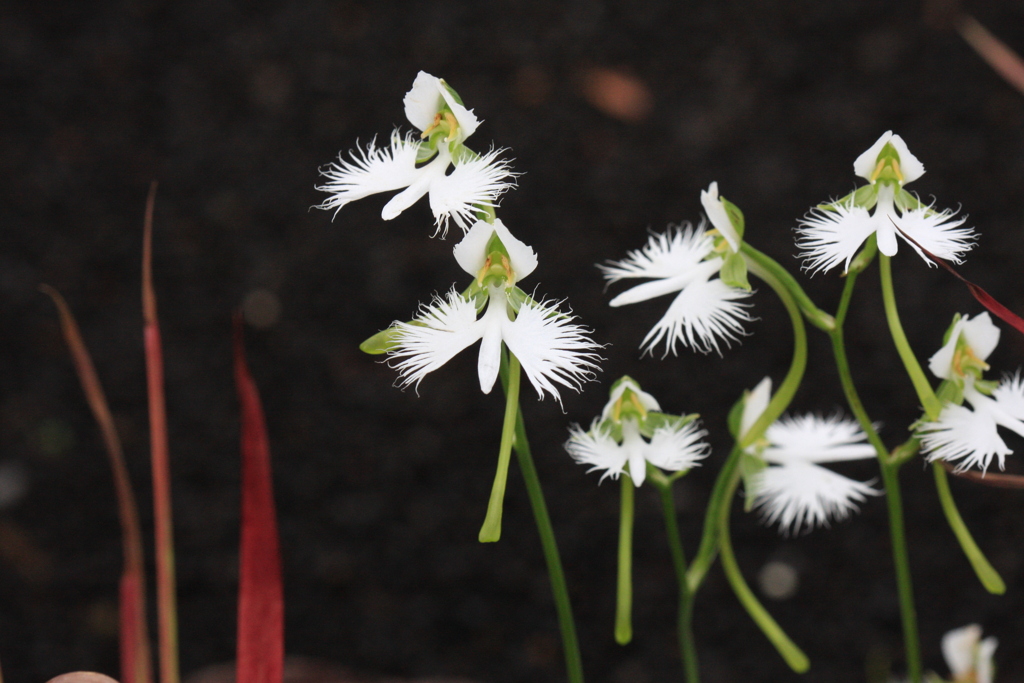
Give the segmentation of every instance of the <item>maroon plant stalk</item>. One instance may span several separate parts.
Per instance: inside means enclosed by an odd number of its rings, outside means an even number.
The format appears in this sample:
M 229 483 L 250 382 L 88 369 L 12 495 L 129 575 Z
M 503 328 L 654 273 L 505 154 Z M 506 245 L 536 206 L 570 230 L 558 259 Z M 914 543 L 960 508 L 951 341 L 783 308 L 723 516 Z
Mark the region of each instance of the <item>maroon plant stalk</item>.
M 145 600 L 145 582 L 142 541 L 136 501 L 124 461 L 122 446 L 97 373 L 73 315 L 64 299 L 57 290 L 47 285 L 41 285 L 40 289 L 52 299 L 58 310 L 63 334 L 89 406 L 100 429 L 112 470 L 122 532 L 123 561 L 124 565 L 119 587 L 120 601 L 120 646 L 122 683 L 150 683 L 151 675 Z
M 283 679 L 284 642 L 283 637 L 283 594 L 278 533 L 276 519 L 269 445 L 264 416 L 257 387 L 247 366 L 244 343 L 244 324 L 240 315 L 234 317 L 234 371 L 241 412 L 241 535 L 236 680 L 240 683 L 281 683 Z
M 892 221 L 894 225 L 900 234 L 930 259 L 965 284 L 977 301 L 983 305 L 986 309 L 1022 334 L 1024 334 L 1024 320 L 1011 311 L 981 287 L 965 278 L 952 266 L 923 247 L 909 235 L 900 229 L 896 222 Z
M 159 665 L 161 683 L 179 683 L 177 619 L 169 459 L 162 351 L 155 296 L 152 280 L 152 227 L 156 188 L 156 182 L 152 182 L 148 196 L 145 216 L 142 267 L 142 295 L 151 451 L 154 509 L 157 604 Z
M 956 23 L 956 28 L 965 41 L 988 63 L 990 67 L 1019 92 L 1024 93 L 1024 61 L 1011 49 L 971 16 L 963 14 Z

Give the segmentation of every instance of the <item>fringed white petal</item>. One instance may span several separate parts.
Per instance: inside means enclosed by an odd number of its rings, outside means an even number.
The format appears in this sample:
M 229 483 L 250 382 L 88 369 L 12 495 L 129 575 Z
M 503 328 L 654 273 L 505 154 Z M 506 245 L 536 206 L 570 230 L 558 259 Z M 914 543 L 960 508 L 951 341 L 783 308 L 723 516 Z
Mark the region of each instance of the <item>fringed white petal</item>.
M 646 245 L 639 250 L 631 250 L 625 259 L 597 265 L 609 282 L 615 282 L 625 278 L 668 278 L 682 274 L 695 267 L 713 251 L 714 239 L 706 233 L 706 224 L 702 222 L 696 230 L 689 222 L 670 228 L 666 232 L 651 235 Z
M 444 235 L 447 231 L 449 218 L 454 219 L 457 225 L 466 232 L 474 221 L 479 207 L 493 207 L 498 197 L 513 185 L 515 176 L 507 161 L 498 159 L 498 155 L 505 150 L 492 150 L 485 155 L 457 163 L 451 173 L 434 178 L 430 185 L 430 205 L 437 224 Z
M 1006 375 L 992 395 L 998 406 L 1009 416 L 1018 420 L 1024 420 L 1024 380 L 1019 371 L 1013 375 Z
M 864 242 L 875 231 L 876 222 L 866 209 L 846 203 L 833 205 L 828 210 L 818 208 L 812 209 L 799 224 L 797 231 L 800 236 L 796 243 L 798 248 L 803 251 L 802 256 L 805 260 L 802 268 L 814 272 L 827 271 L 841 264 L 845 270 Z
M 808 414 L 782 418 L 771 425 L 765 433 L 770 445 L 760 454 L 766 461 L 782 465 L 799 462 L 826 463 L 875 457 L 875 449 L 865 441 L 866 436 L 856 421 L 836 415 L 825 417 Z
M 599 481 L 603 481 L 607 476 L 617 480 L 623 472 L 627 461 L 626 451 L 607 433 L 597 428 L 596 420 L 589 431 L 584 431 L 577 425 L 570 426 L 570 438 L 564 447 L 577 463 L 593 466 L 587 471 L 605 470 Z
M 701 440 L 707 435 L 707 431 L 700 428 L 698 422 L 694 421 L 679 427 L 663 427 L 655 431 L 645 451 L 645 458 L 654 465 L 664 470 L 673 472 L 692 468 L 700 465 L 699 461 L 708 456 L 711 447 Z
M 411 134 L 402 137 L 395 132 L 388 147 L 377 147 L 375 138 L 364 148 L 357 147 L 347 158 L 340 154 L 338 160 L 319 170 L 328 181 L 314 189 L 328 193 L 332 195 L 315 208 L 338 211 L 348 203 L 376 193 L 396 190 L 410 185 L 420 176 L 420 170 L 416 168 L 416 158 L 420 144 L 412 139 Z
M 587 336 L 589 330 L 573 322 L 575 317 L 559 312 L 556 304 L 545 302 L 539 303 L 528 301 L 521 306 L 514 321 L 503 320 L 503 338 L 510 351 L 518 358 L 523 370 L 541 398 L 548 393 L 561 402 L 556 384 L 579 391 L 582 383 L 592 378 L 600 358 L 596 352 L 600 347 Z
M 755 497 L 755 506 L 762 511 L 767 524 L 778 523 L 780 533 L 788 536 L 819 526 L 829 526 L 831 521 L 842 520 L 858 509 L 858 504 L 864 502 L 868 496 L 881 493 L 866 483 L 855 481 L 812 463 L 801 462 L 780 466 L 769 466 L 756 475 L 753 480 L 751 491 Z
M 939 258 L 959 264 L 962 260 L 962 255 L 973 248 L 977 233 L 971 228 L 961 227 L 967 217 L 954 218 L 956 213 L 948 210 L 936 211 L 929 207 L 905 212 L 896 222 L 902 236 L 906 235 L 913 239 L 921 247 Z M 917 246 L 907 241 L 929 265 L 935 265 Z
M 745 309 L 749 306 L 739 302 L 749 296 L 750 292 L 728 286 L 718 278 L 707 281 L 695 281 L 686 285 L 674 300 L 665 314 L 646 336 L 641 345 L 645 353 L 653 353 L 653 349 L 664 340 L 665 346 L 663 357 L 671 353 L 675 356 L 677 342 L 706 354 L 713 350 L 721 356 L 721 342 L 728 347 L 741 336 L 745 334 L 742 323 L 752 319 Z
M 413 323 L 397 322 L 393 325 L 399 330 L 395 338 L 397 345 L 388 353 L 393 360 L 392 365 L 399 372 L 402 386 L 418 385 L 425 375 L 439 368 L 460 352 L 481 338 L 485 327 L 478 323 L 475 305 L 453 289 L 443 298 L 435 296 L 431 305 L 422 305 Z
M 943 409 L 936 421 L 923 424 L 918 431 L 922 446 L 929 462 L 941 460 L 957 464 L 956 471 L 961 472 L 976 466 L 985 472 L 994 457 L 998 459 L 1000 469 L 1004 469 L 1005 457 L 1013 452 L 999 436 L 995 417 L 983 410 L 972 410 L 964 406 L 948 404 Z
M 415 178 L 404 190 L 396 195 L 383 207 L 381 215 L 383 220 L 392 220 L 430 191 L 433 185 L 438 179 L 443 178 L 451 162 L 451 157 L 446 148 L 442 148 L 438 153 L 435 158 L 425 165 L 418 168 Z M 442 225 L 438 221 L 438 232 Z

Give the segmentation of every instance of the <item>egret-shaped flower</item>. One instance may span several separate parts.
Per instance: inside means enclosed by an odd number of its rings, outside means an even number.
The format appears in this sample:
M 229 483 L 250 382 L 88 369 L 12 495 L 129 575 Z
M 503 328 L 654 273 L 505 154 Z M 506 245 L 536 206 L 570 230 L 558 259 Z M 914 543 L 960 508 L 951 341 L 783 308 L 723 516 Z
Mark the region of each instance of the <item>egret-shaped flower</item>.
M 702 192 L 702 200 L 716 230 L 708 230 L 705 221 L 696 228 L 687 223 L 651 237 L 642 249 L 630 251 L 625 259 L 598 266 L 609 284 L 623 279 L 646 278 L 651 280 L 633 287 L 613 298 L 609 304 L 614 307 L 636 303 L 664 295 L 678 292 L 665 314 L 648 333 L 640 344 L 645 353 L 653 353 L 654 348 L 664 341 L 665 355 L 676 354 L 677 342 L 705 353 L 713 350 L 721 356 L 721 342 L 727 346 L 744 334 L 743 322 L 753 320 L 741 301 L 750 295 L 743 258 L 737 251 L 741 238 L 718 195 L 717 184 L 713 182 L 708 191 Z M 725 278 L 727 264 L 731 278 Z
M 492 150 L 481 156 L 465 147 L 464 142 L 477 128 L 479 121 L 471 110 L 466 109 L 456 92 L 441 79 L 420 71 L 404 101 L 406 117 L 421 133 L 418 138 L 411 133 L 404 135 L 394 131 L 387 146 L 379 147 L 375 139 L 364 148 L 357 147 L 347 158 L 343 155 L 320 171 L 328 181 L 315 189 L 330 193 L 330 197 L 317 207 L 336 212 L 350 202 L 373 194 L 403 189 L 384 206 L 381 216 L 390 221 L 429 192 L 430 205 L 438 231 L 446 235 L 449 217 L 464 230 L 468 229 L 480 212 L 494 206 L 498 197 L 514 183 L 515 175 L 506 161 L 497 159 L 502 150 Z
M 947 334 L 946 343 L 930 358 L 929 369 L 939 378 L 945 380 L 949 399 L 936 420 L 925 422 L 919 426 L 922 448 L 930 461 L 941 460 L 957 463 L 957 472 L 978 466 L 984 473 L 995 457 L 1001 470 L 1005 468 L 1005 456 L 1013 453 L 997 432 L 1000 425 L 1024 437 L 1024 381 L 1019 374 L 1005 378 L 999 383 L 981 379 L 983 372 L 990 367 L 985 361 L 999 342 L 1000 331 L 992 322 L 987 312 L 974 318 L 957 316 Z M 965 400 L 971 407 L 960 405 Z
M 679 417 L 661 413 L 658 402 L 649 394 L 642 391 L 634 380 L 626 375 L 613 385 L 609 399 L 600 418 L 594 420 L 589 430 L 585 431 L 577 425 L 570 426 L 570 438 L 564 447 L 577 462 L 593 466 L 590 471 L 604 470 L 601 481 L 608 477 L 616 480 L 626 470 L 637 488 L 646 480 L 647 463 L 670 472 L 681 472 L 699 465 L 699 461 L 707 456 L 710 448 L 702 439 L 708 432 L 699 428 L 695 415 Z
M 942 637 L 941 648 L 953 679 L 953 683 L 993 683 L 994 653 L 998 645 L 998 640 L 992 636 L 981 640 L 982 630 L 978 624 L 972 624 L 949 632 Z
M 956 212 L 936 209 L 923 203 L 902 187 L 924 175 L 924 166 L 909 150 L 900 136 L 888 131 L 854 161 L 854 172 L 870 182 L 844 198 L 813 208 L 799 224 L 797 245 L 803 252 L 804 268 L 815 272 L 829 270 L 841 264 L 848 269 L 851 260 L 868 237 L 875 233 L 879 251 L 886 256 L 894 256 L 898 250 L 897 235 L 909 243 L 929 265 L 934 265 L 918 246 L 945 260 L 961 263 L 961 255 L 972 248 L 975 235 L 974 229 L 961 227 L 966 218 L 955 218 Z
M 579 390 L 581 383 L 590 378 L 596 368 L 598 346 L 587 336 L 588 330 L 573 322 L 574 317 L 558 311 L 556 303 L 535 300 L 514 285 L 537 267 L 537 258 L 533 250 L 511 234 L 501 221 L 496 219 L 493 224 L 479 220 L 453 250 L 460 267 L 477 278 L 467 292 L 461 295 L 454 288 L 444 297 L 436 297 L 430 305 L 423 305 L 413 322 L 395 322 L 389 332 L 388 352 L 401 376 L 401 384 L 417 386 L 425 376 L 477 341 L 481 342 L 478 360 L 478 372 L 481 390 L 489 394 L 499 373 L 502 342 L 518 359 L 522 368 L 542 399 L 547 392 L 560 402 L 557 385 Z
M 761 510 L 768 525 L 778 523 L 780 534 L 789 535 L 847 518 L 868 496 L 881 494 L 868 484 L 850 479 L 824 467 L 819 464 L 870 458 L 875 456 L 874 448 L 865 442 L 866 436 L 855 421 L 835 416 L 802 415 L 778 420 L 769 427 L 763 439 L 753 445 L 747 452 L 757 457 L 766 465 L 750 478 L 748 494 L 754 497 L 754 507 Z M 766 377 L 747 397 L 741 422 L 741 434 L 746 433 L 767 406 L 771 392 L 771 381 Z

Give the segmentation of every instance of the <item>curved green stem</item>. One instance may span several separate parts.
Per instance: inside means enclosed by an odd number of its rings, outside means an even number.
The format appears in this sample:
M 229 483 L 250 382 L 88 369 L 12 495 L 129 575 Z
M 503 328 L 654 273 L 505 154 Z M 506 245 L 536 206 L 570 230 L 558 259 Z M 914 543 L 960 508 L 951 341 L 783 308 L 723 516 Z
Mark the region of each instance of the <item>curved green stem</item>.
M 781 628 L 757 599 L 743 578 L 734 554 L 728 529 L 731 505 L 724 505 L 721 509 L 719 519 L 719 545 L 723 570 L 734 592 L 748 613 L 790 667 L 797 673 L 806 672 L 810 666 L 809 660 L 796 644 L 792 642 Z M 730 499 L 735 490 L 737 481 L 730 488 Z
M 503 501 L 507 483 L 508 472 L 515 429 L 518 413 L 518 401 L 521 376 L 519 360 L 509 352 L 506 393 L 506 406 L 499 452 L 498 464 L 486 515 L 478 537 L 480 542 L 495 542 L 500 539 L 503 508 Z
M 872 423 L 856 391 L 845 350 L 843 327 L 858 272 L 850 269 L 836 316 L 836 326 L 830 335 L 840 381 L 849 406 L 876 451 L 886 496 L 893 561 L 896 574 L 908 675 L 912 683 L 921 683 L 922 669 L 916 613 L 905 533 L 902 499 L 897 473 L 903 461 L 892 459 Z M 910 352 L 895 310 L 895 301 L 892 295 L 891 276 L 883 274 L 883 297 L 888 290 L 886 313 L 894 338 L 898 336 L 902 339 L 902 348 Z M 881 255 L 881 270 L 888 272 L 889 260 Z M 910 351 L 913 366 L 920 370 L 915 358 Z M 924 381 L 930 393 L 932 388 Z
M 890 258 L 880 253 L 879 260 L 883 301 L 887 320 L 895 345 L 929 420 L 937 420 L 941 411 L 941 405 L 910 346 L 903 329 L 898 314 L 892 281 Z
M 631 613 L 632 609 L 632 540 L 634 523 L 635 495 L 635 486 L 631 476 L 620 476 L 621 490 L 617 585 L 616 613 L 614 634 L 616 642 L 621 645 L 627 645 L 632 639 Z
M 817 307 L 804 291 L 795 278 L 784 268 L 773 259 L 744 242 L 741 248 L 741 252 L 748 257 L 749 261 L 757 265 L 761 272 L 770 273 L 781 286 L 785 287 L 802 312 L 812 324 L 828 333 L 835 325 L 835 321 L 831 315 Z M 763 278 L 759 272 L 755 271 L 758 276 Z
M 535 521 L 547 567 L 561 635 L 567 672 L 568 683 L 584 683 L 582 662 L 569 593 L 557 544 L 537 472 L 534 464 L 521 410 L 517 409 L 514 436 L 514 446 Z M 509 392 L 510 378 L 520 373 L 509 373 L 511 362 L 503 352 L 500 373 L 504 389 Z M 509 352 L 508 357 L 514 358 Z
M 778 264 L 745 244 L 743 252 L 752 255 L 749 270 L 769 285 L 781 299 L 790 317 L 794 335 L 794 351 L 789 371 L 762 414 L 742 437 L 729 456 L 718 475 L 709 501 L 700 544 L 687 573 L 687 581 L 690 592 L 695 594 L 702 582 L 718 551 L 717 510 L 729 505 L 740 476 L 738 468 L 744 450 L 761 437 L 770 425 L 781 416 L 791 401 L 802 380 L 807 360 L 807 346 L 806 331 L 802 318 L 802 310 L 792 292 L 775 273 L 779 271 L 792 279 Z M 766 267 L 763 262 L 770 262 L 774 266 Z M 792 281 L 796 291 L 803 291 Z
M 753 261 L 750 265 L 750 270 L 772 288 L 780 298 L 790 316 L 794 337 L 794 351 L 789 371 L 773 396 L 765 410 L 741 438 L 738 445 L 743 451 L 762 437 L 768 427 L 778 419 L 790 404 L 802 380 L 807 361 L 807 338 L 800 307 L 789 289 L 777 278 L 773 272 L 763 268 L 759 262 Z
M 936 487 L 944 514 L 960 545 L 984 587 L 992 594 L 1004 594 L 1006 590 L 1006 585 L 998 573 L 988 561 L 972 537 L 957 509 L 950 490 L 946 471 L 939 462 L 934 462 L 932 466 Z
M 692 629 L 693 595 L 689 587 L 686 563 L 679 532 L 673 495 L 672 482 L 660 483 L 652 479 L 660 494 L 665 522 L 667 538 L 679 589 L 679 600 L 677 632 L 686 683 L 699 683 L 699 669 L 697 653 Z

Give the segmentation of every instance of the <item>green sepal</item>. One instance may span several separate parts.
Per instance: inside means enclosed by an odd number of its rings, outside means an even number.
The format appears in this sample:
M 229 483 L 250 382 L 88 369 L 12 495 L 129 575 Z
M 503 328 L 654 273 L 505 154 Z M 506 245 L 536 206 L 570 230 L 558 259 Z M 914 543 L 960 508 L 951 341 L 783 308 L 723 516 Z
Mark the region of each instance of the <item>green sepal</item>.
M 743 240 L 745 229 L 745 219 L 743 213 L 740 208 L 728 200 L 723 198 L 719 198 L 726 211 L 728 218 L 738 235 L 741 242 Z
M 360 350 L 371 355 L 380 355 L 389 352 L 399 344 L 398 338 L 401 333 L 398 327 L 393 326 L 379 332 L 362 342 L 359 346 Z M 407 324 L 418 326 L 427 326 L 422 323 L 417 321 L 413 321 Z
M 964 399 L 963 392 L 963 385 L 962 381 L 955 381 L 945 380 L 940 385 L 936 392 L 936 396 L 942 404 L 949 403 L 956 405 L 961 405 Z
M 416 164 L 422 164 L 432 159 L 437 153 L 436 144 L 432 136 L 427 140 L 422 142 L 417 151 Z
M 953 330 L 956 325 L 961 319 L 961 313 L 955 313 L 953 319 L 951 323 L 944 332 L 942 345 L 944 346 L 948 343 Z
M 927 205 L 923 204 L 916 196 L 904 189 L 900 188 L 894 195 L 894 204 L 903 214 L 907 211 L 927 208 Z
M 985 395 L 991 395 L 999 385 L 999 382 L 995 380 L 988 380 L 976 379 L 974 383 L 975 388 L 981 393 Z
M 465 105 L 462 99 L 455 89 L 450 86 L 443 78 L 438 79 L 440 83 L 452 96 L 456 103 L 464 107 Z M 444 109 L 450 110 L 450 106 L 449 108 L 446 103 Z
M 745 453 L 741 456 L 740 467 L 740 471 L 743 482 L 744 490 L 746 494 L 744 497 L 744 511 L 749 512 L 753 507 L 756 501 L 756 493 L 753 488 L 754 477 L 763 471 L 768 465 L 765 461 L 758 457 Z
M 869 209 L 877 203 L 877 185 L 869 184 L 860 187 L 852 193 L 852 202 L 854 206 Z
M 522 305 L 529 302 L 533 302 L 533 299 L 522 290 L 519 288 L 514 286 L 506 289 L 506 298 L 512 310 L 517 315 Z
M 647 417 L 639 422 L 640 433 L 647 438 L 651 438 L 656 430 L 663 428 L 669 428 L 674 430 L 678 430 L 700 417 L 697 413 L 682 416 L 678 416 L 664 413 L 651 411 L 647 413 Z
M 737 252 L 731 252 L 724 258 L 724 263 L 720 271 L 719 277 L 728 286 L 749 291 L 752 289 L 747 276 L 747 265 L 743 256 Z
M 823 211 L 837 211 L 839 206 L 851 205 L 867 209 L 873 207 L 877 201 L 877 187 L 871 184 L 867 184 L 858 188 L 854 191 L 833 202 L 818 205 L 816 208 Z
M 744 392 L 743 396 L 733 405 L 728 414 L 727 419 L 727 426 L 730 433 L 734 440 L 738 441 L 740 437 L 740 430 L 744 408 L 747 398 L 749 392 Z

